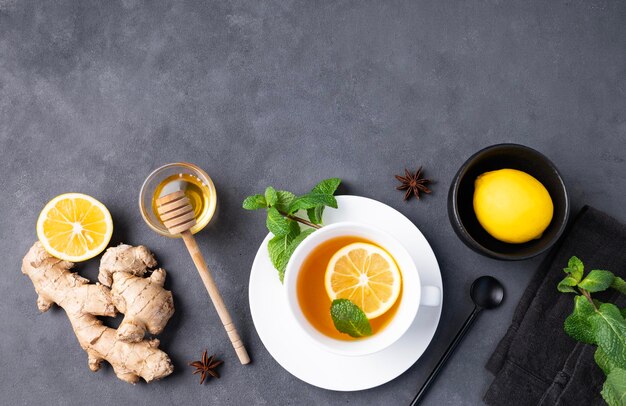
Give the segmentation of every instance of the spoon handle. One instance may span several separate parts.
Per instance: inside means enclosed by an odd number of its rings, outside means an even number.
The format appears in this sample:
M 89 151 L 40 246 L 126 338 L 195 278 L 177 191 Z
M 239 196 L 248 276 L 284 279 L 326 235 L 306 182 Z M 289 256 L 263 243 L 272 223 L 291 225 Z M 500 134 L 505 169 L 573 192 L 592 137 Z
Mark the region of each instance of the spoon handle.
M 251 361 L 243 343 L 232 320 L 229 312 L 215 283 L 210 271 L 194 238 L 190 231 L 186 230 L 181 233 L 184 242 L 189 252 L 215 308 L 239 359 L 242 364 L 247 364 Z
M 475 306 L 472 312 L 468 317 L 452 341 L 431 373 L 411 403 L 411 406 L 417 405 L 423 398 L 428 389 L 437 376 L 464 336 L 475 319 L 482 309 L 476 306 Z

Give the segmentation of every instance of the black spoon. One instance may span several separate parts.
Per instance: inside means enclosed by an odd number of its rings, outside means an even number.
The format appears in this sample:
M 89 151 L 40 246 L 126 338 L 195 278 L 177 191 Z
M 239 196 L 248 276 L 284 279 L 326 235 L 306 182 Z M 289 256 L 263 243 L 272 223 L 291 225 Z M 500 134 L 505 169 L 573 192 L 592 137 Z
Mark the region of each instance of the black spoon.
M 426 392 L 446 362 L 462 339 L 477 316 L 483 309 L 491 309 L 499 306 L 503 300 L 504 296 L 504 287 L 498 280 L 490 276 L 481 276 L 472 283 L 470 290 L 470 294 L 475 306 L 472 312 L 468 317 L 435 367 L 413 400 L 410 406 L 415 406 L 423 399 Z

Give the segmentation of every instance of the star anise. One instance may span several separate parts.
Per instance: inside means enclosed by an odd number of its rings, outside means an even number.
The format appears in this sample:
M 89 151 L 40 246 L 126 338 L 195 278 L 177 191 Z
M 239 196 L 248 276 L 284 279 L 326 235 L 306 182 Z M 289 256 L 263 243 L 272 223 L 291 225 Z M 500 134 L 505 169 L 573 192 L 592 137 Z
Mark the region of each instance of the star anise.
M 405 201 L 409 199 L 413 194 L 418 201 L 420 198 L 420 192 L 430 194 L 431 190 L 426 186 L 433 180 L 424 178 L 422 171 L 422 167 L 419 167 L 414 174 L 410 173 L 405 167 L 405 176 L 395 175 L 396 179 L 402 183 L 395 188 L 398 190 L 406 190 L 404 198 Z
M 219 360 L 213 355 L 209 357 L 207 355 L 207 350 L 205 350 L 200 361 L 189 362 L 189 365 L 194 367 L 197 369 L 192 374 L 201 374 L 200 384 L 207 380 L 211 377 L 219 378 L 219 375 L 215 369 L 223 363 L 223 361 Z

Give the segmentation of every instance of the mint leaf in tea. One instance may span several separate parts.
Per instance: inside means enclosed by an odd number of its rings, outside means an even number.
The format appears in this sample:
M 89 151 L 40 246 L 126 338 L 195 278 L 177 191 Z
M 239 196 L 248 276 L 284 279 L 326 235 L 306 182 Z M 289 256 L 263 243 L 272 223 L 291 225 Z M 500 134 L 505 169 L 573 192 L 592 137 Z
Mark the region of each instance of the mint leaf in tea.
M 373 335 L 372 334 L 372 329 L 369 321 L 364 312 L 356 305 L 347 299 L 337 299 L 332 302 L 330 310 L 331 316 L 336 329 L 341 332 L 349 335 L 355 338 Z

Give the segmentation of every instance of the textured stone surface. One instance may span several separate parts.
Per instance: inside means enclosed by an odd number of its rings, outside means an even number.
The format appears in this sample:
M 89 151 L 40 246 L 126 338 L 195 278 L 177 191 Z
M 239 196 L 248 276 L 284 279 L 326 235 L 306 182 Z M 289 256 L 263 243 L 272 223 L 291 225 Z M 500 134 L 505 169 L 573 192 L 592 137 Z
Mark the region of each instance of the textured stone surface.
M 4 192 L 0 204 L 0 389 L 3 404 L 113 404 L 375 404 L 407 404 L 470 310 L 469 283 L 480 274 L 494 274 L 505 283 L 509 296 L 502 308 L 482 315 L 429 394 L 425 405 L 477 405 L 492 378 L 482 367 L 510 321 L 515 304 L 541 258 L 517 263 L 498 262 L 473 253 L 455 237 L 446 216 L 446 195 L 450 180 L 461 163 L 476 150 L 494 143 L 512 141 L 535 147 L 553 159 L 566 179 L 575 209 L 588 202 L 624 221 L 626 114 L 626 2 L 593 0 L 504 2 L 500 1 L 193 1 L 0 1 L 0 189 Z M 265 234 L 263 216 L 240 209 L 241 199 L 269 184 L 302 192 L 321 178 L 339 176 L 346 182 L 342 192 L 376 198 L 402 211 L 425 233 L 440 260 L 445 288 L 445 306 L 439 330 L 427 353 L 405 374 L 380 388 L 354 393 L 328 392 L 301 382 L 282 369 L 265 350 L 253 328 L 247 298 L 247 281 L 255 250 Z M 36 238 L 34 226 L 41 207 L 55 194 L 76 190 L 98 197 L 111 209 L 116 227 L 112 243 L 148 244 L 169 273 L 167 285 L 175 294 L 176 313 L 161 337 L 164 348 L 174 359 L 176 372 L 161 383 L 131 387 L 117 380 L 109 367 L 92 374 L 62 311 L 39 315 L 31 282 L 19 272 L 21 258 Z M 196 162 L 214 178 L 220 197 L 218 217 L 198 239 L 254 359 L 252 366 L 239 367 L 188 257 L 178 242 L 156 236 L 142 221 L 136 204 L 139 187 L 147 174 L 159 164 L 181 160 Z M 424 165 L 428 175 L 438 181 L 431 196 L 405 204 L 392 176 L 406 166 Z M 197 357 L 205 347 L 226 359 L 221 379 L 201 388 L 185 362 Z M 96 261 L 81 266 L 81 274 L 95 279 Z

